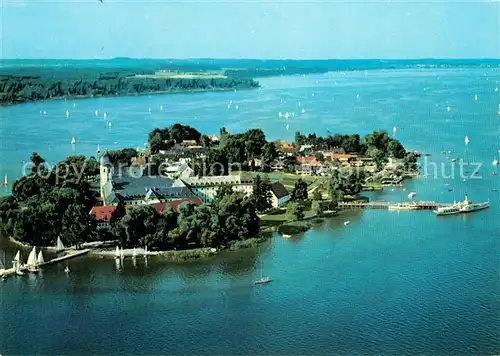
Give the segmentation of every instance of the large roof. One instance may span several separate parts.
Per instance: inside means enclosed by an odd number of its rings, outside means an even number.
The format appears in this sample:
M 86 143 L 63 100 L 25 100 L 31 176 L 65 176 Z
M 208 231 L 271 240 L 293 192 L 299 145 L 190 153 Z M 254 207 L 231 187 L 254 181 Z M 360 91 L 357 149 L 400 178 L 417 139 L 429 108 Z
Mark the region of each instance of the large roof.
M 166 178 L 158 176 L 143 176 L 136 178 L 126 176 L 128 177 L 113 177 L 113 184 L 115 192 L 118 193 L 122 196 L 144 196 L 150 189 L 155 190 L 168 188 L 172 187 L 173 180 Z
M 216 176 L 194 177 L 189 177 L 181 178 L 182 181 L 189 186 L 193 186 L 197 187 L 208 186 L 232 185 L 247 184 L 253 184 L 253 178 L 248 175 L 230 175 L 228 176 Z
M 271 190 L 274 195 L 279 199 L 289 195 L 289 193 L 282 183 L 280 182 L 275 182 L 271 184 Z

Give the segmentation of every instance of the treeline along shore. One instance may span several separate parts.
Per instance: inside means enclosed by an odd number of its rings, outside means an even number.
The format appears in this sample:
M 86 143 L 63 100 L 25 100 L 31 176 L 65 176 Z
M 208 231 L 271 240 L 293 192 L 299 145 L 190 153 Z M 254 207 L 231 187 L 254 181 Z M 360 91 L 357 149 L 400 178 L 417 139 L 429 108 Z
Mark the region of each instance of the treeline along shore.
M 15 60 L 3 59 L 0 68 L 0 105 L 18 104 L 26 102 L 62 98 L 82 98 L 106 96 L 136 95 L 202 91 L 213 91 L 256 88 L 260 85 L 254 78 L 274 76 L 325 73 L 331 71 L 354 71 L 365 70 L 426 68 L 428 69 L 462 67 L 498 67 L 500 63 L 498 59 L 430 59 L 408 60 L 268 60 L 246 59 L 198 59 L 174 60 L 116 58 L 107 60 Z
M 149 147 L 141 151 L 130 148 L 106 152 L 99 157 L 70 156 L 50 168 L 38 153 L 33 153 L 30 158 L 29 174 L 15 181 L 11 196 L 0 198 L 0 233 L 23 243 L 36 246 L 54 246 L 58 238 L 67 246 L 80 246 L 86 242 L 112 240 L 124 248 L 144 247 L 159 251 L 234 248 L 240 246 L 253 246 L 272 230 L 295 231 L 294 227 L 307 226 L 303 222 L 332 211 L 340 201 L 357 198 L 367 180 L 383 179 L 383 173 L 391 167 L 390 172 L 416 171 L 416 155 L 405 150 L 401 143 L 383 131 L 376 131 L 363 137 L 357 135 L 331 135 L 325 137 L 297 132 L 295 142 L 268 141 L 261 129 L 252 129 L 245 132 L 232 134 L 222 127 L 218 135 L 204 135 L 192 127 L 174 123 L 171 127 L 154 129 L 148 136 Z M 132 174 L 122 174 L 123 166 Z M 185 256 L 201 256 L 190 252 Z M 280 229 L 287 224 L 289 229 Z

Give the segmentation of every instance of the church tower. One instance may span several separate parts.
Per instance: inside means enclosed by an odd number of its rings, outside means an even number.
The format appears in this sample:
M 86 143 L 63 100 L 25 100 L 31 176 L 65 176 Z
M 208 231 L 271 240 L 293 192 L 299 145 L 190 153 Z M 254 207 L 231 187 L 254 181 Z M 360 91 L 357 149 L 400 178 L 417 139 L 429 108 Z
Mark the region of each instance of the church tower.
M 111 162 L 110 157 L 106 151 L 101 157 L 100 160 L 100 195 L 103 200 L 105 199 L 105 193 L 103 189 L 107 182 L 112 183 L 113 167 L 112 163 Z

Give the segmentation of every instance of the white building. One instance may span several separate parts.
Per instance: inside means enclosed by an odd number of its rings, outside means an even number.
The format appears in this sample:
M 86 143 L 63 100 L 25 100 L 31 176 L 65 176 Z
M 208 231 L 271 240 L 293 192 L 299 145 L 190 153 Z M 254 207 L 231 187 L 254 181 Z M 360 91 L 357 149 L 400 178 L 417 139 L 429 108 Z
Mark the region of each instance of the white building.
M 275 208 L 280 208 L 286 204 L 290 199 L 291 198 L 290 194 L 281 182 L 276 182 L 271 184 L 272 202 L 272 206 Z
M 168 177 L 172 179 L 183 178 L 187 178 L 192 176 L 194 172 L 194 171 L 188 164 L 180 162 L 176 162 L 169 165 L 169 166 L 165 168 L 165 173 Z
M 197 197 L 201 199 L 203 203 L 212 203 L 217 194 L 219 187 L 226 185 L 232 186 L 234 192 L 242 192 L 248 196 L 252 194 L 253 190 L 253 180 L 251 176 L 241 175 L 232 175 L 230 176 L 219 176 L 193 177 L 181 178 L 174 183 L 173 187 L 177 186 L 179 180 L 183 182 Z

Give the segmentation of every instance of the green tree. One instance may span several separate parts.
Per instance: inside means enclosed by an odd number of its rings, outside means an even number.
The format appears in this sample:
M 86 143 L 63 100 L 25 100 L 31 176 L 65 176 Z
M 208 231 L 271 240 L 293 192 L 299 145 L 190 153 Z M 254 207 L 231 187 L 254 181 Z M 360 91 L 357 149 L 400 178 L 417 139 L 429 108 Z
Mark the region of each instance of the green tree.
M 304 209 L 302 205 L 297 202 L 291 202 L 287 207 L 287 213 L 288 217 L 296 220 L 300 220 L 304 218 Z
M 322 200 L 322 193 L 320 188 L 318 188 L 314 190 L 313 195 L 313 200 L 318 201 Z
M 87 209 L 84 205 L 76 204 L 69 205 L 64 214 L 62 220 L 62 234 L 61 238 L 69 245 L 77 245 L 77 246 L 83 242 L 91 241 L 95 235 L 96 222 L 93 215 L 89 214 Z
M 382 150 L 378 149 L 375 148 L 370 151 L 370 155 L 376 167 L 376 170 L 379 171 L 383 169 L 385 165 L 388 161 L 386 156 Z
M 388 145 L 388 151 L 390 155 L 396 158 L 400 159 L 405 157 L 406 153 L 406 152 L 403 146 L 398 140 L 392 139 L 391 139 Z
M 262 179 L 258 174 L 253 181 L 253 188 L 252 197 L 255 207 L 256 211 L 261 213 L 268 210 L 272 207 L 271 198 L 272 200 L 271 185 L 268 177 L 266 176 Z
M 307 185 L 300 177 L 295 184 L 293 191 L 292 189 L 291 199 L 294 200 L 305 200 L 308 198 Z
M 155 233 L 158 217 L 156 211 L 150 205 L 143 205 L 139 206 L 135 206 L 129 209 L 126 215 L 120 220 L 125 233 L 122 240 L 119 242 L 125 247 L 134 247 L 139 245 L 140 243 L 148 240 L 147 236 Z
M 316 200 L 312 202 L 311 208 L 313 212 L 315 215 L 319 215 L 322 214 L 323 210 L 321 203 L 318 201 Z
M 328 182 L 328 188 L 331 199 L 334 206 L 336 206 L 339 202 L 343 200 L 344 196 L 344 192 L 346 189 L 346 185 L 345 180 L 340 170 L 334 170 L 331 175 Z
M 324 157 L 323 153 L 319 152 L 315 154 L 315 159 L 320 162 L 324 162 L 325 161 L 325 157 Z
M 122 218 L 126 215 L 126 208 L 125 203 L 121 200 L 119 200 L 119 201 L 116 208 L 111 215 L 110 220 L 110 224 L 112 228 L 114 227 L 121 222 Z

